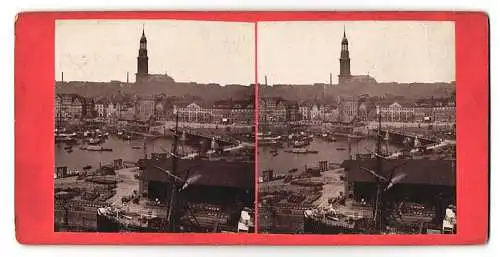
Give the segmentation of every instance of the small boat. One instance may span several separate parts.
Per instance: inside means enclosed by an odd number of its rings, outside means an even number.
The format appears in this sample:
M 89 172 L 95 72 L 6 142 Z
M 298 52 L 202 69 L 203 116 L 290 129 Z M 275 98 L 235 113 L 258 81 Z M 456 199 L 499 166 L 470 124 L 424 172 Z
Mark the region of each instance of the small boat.
M 291 150 L 286 151 L 290 153 L 301 154 L 315 154 L 319 152 L 315 150 L 311 150 L 304 148 L 294 148 Z
M 132 146 L 132 149 L 141 149 L 141 147 L 139 146 Z
M 259 141 L 258 144 L 259 146 L 263 146 L 278 145 L 279 143 L 278 141 L 274 140 L 266 140 L 264 141 Z
M 80 148 L 83 150 L 92 151 L 112 151 L 112 149 L 110 148 L 105 148 L 101 146 L 91 145 L 89 145 L 85 147 Z
M 299 148 L 304 147 L 309 145 L 310 144 L 306 141 L 296 141 L 293 143 L 293 147 L 295 148 Z
M 335 137 L 333 135 L 325 134 L 327 133 L 323 134 L 322 135 L 322 139 L 328 142 L 333 142 L 337 141 Z
M 345 151 L 346 149 L 347 148 L 340 147 L 338 148 L 336 148 L 336 150 L 341 151 Z
M 360 139 L 364 138 L 364 136 L 352 134 L 349 134 L 347 137 L 350 139 Z
M 325 139 L 330 142 L 334 142 L 337 141 L 336 138 L 332 135 L 329 136 Z
M 96 138 L 89 138 L 88 140 L 88 144 L 93 145 L 97 145 L 102 143 L 102 140 L 98 137 Z
M 326 214 L 325 217 L 326 219 L 334 221 L 339 221 L 340 219 L 334 214 Z
M 73 137 L 69 136 L 56 136 L 56 142 L 58 142 L 73 143 L 77 141 L 77 139 Z
M 273 157 L 278 155 L 278 152 L 272 152 L 272 155 Z
M 67 152 L 68 153 L 72 153 L 74 151 L 72 149 L 68 149 Z
M 298 171 L 298 169 L 296 168 L 292 169 L 291 169 L 287 172 L 289 173 L 293 173 Z
M 87 170 L 92 168 L 92 166 L 91 165 L 87 165 L 82 168 L 85 170 Z

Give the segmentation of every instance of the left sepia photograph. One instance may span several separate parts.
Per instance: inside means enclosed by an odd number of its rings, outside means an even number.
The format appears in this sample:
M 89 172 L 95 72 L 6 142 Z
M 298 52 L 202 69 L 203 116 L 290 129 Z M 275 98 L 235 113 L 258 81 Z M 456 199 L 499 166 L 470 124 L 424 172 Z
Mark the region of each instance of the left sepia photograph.
M 254 134 L 255 72 L 255 49 L 254 24 L 233 22 L 158 20 L 57 20 L 55 26 L 55 91 L 54 116 L 55 125 L 54 210 L 54 231 L 69 232 L 104 232 L 219 233 L 224 232 L 253 233 L 255 225 L 255 138 Z

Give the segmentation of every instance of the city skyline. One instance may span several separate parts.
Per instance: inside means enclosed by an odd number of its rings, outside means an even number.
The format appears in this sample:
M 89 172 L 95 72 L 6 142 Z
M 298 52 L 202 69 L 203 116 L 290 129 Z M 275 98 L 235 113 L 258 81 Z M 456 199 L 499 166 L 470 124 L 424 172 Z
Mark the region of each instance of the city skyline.
M 63 20 L 56 21 L 55 56 L 55 80 L 61 80 L 61 73 L 64 73 L 64 81 L 89 81 L 108 82 L 112 80 L 126 81 L 128 71 L 130 82 L 134 82 L 137 69 L 137 59 L 139 47 L 139 42 L 143 28 L 148 40 L 149 74 L 167 74 L 179 82 L 218 83 L 222 85 L 233 84 L 240 84 L 247 85 L 254 82 L 254 27 L 253 23 L 164 20 L 114 20 L 110 21 L 96 20 Z
M 268 84 L 300 84 L 329 83 L 329 74 L 332 73 L 332 81 L 335 85 L 338 80 L 340 51 L 344 28 L 349 44 L 351 63 L 351 71 L 353 75 L 369 75 L 373 77 L 379 82 L 394 82 L 405 83 L 420 82 L 424 83 L 443 82 L 450 82 L 455 80 L 455 45 L 454 22 L 388 21 L 300 21 L 298 22 L 258 22 L 258 65 L 259 83 L 264 83 L 266 75 Z

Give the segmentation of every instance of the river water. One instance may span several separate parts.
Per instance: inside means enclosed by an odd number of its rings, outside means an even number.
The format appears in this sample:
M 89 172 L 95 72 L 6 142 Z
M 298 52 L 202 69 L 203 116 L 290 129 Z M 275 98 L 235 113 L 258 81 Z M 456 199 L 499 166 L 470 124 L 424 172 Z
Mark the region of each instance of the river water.
M 61 143 L 55 145 L 55 160 L 56 166 L 66 166 L 71 169 L 75 169 L 82 170 L 85 165 L 91 165 L 94 169 L 100 165 L 112 164 L 115 159 L 121 159 L 125 161 L 135 162 L 144 157 L 145 151 L 149 157 L 151 153 L 163 153 L 172 151 L 173 139 L 164 138 L 146 141 L 146 147 L 144 151 L 144 140 L 123 140 L 112 136 L 101 146 L 113 149 L 111 152 L 98 152 L 81 150 L 79 145 L 73 147 L 71 153 L 64 149 L 65 144 Z M 322 160 L 339 163 L 349 158 L 349 148 L 347 138 L 338 138 L 336 142 L 326 142 L 321 139 L 315 138 L 307 148 L 311 150 L 317 150 L 318 154 L 296 154 L 284 152 L 290 148 L 284 148 L 278 149 L 278 156 L 273 156 L 270 152 L 272 148 L 267 146 L 258 148 L 259 156 L 258 166 L 260 171 L 268 169 L 273 169 L 276 174 L 287 174 L 288 170 L 295 168 L 302 172 L 305 167 L 317 167 Z M 363 139 L 351 142 L 351 154 L 374 152 L 376 145 L 376 141 L 372 139 Z M 195 151 L 194 147 L 180 145 L 178 149 L 180 153 L 187 153 Z M 381 149 L 392 152 L 399 149 L 397 146 L 383 144 Z M 343 148 L 346 150 L 341 150 L 336 148 Z
M 288 174 L 289 170 L 296 168 L 300 171 L 303 171 L 307 165 L 307 167 L 319 167 L 319 161 L 327 161 L 331 163 L 340 163 L 345 160 L 349 159 L 349 144 L 347 138 L 337 138 L 337 141 L 333 142 L 328 142 L 321 139 L 315 138 L 307 148 L 310 150 L 315 150 L 319 152 L 316 154 L 297 154 L 284 152 L 287 150 L 292 149 L 287 147 L 278 149 L 278 155 L 274 157 L 271 153 L 272 147 L 267 146 L 259 147 L 258 150 L 259 161 L 258 166 L 260 171 L 270 169 L 274 170 L 274 174 Z M 351 141 L 351 154 L 354 155 L 358 153 L 361 154 L 371 153 L 375 151 L 376 147 L 376 141 L 372 139 L 363 139 L 359 140 Z M 386 151 L 393 152 L 399 149 L 399 147 L 382 143 L 382 151 Z M 337 148 L 343 148 L 342 150 Z
M 56 166 L 66 166 L 71 169 L 76 169 L 81 170 L 85 165 L 90 165 L 94 168 L 98 167 L 100 163 L 103 165 L 112 164 L 115 159 L 121 159 L 125 161 L 137 162 L 139 159 L 144 158 L 144 153 L 145 151 L 149 157 L 151 153 L 161 153 L 170 152 L 174 141 L 171 139 L 162 138 L 153 140 L 148 140 L 144 152 L 144 141 L 142 140 L 124 140 L 111 136 L 101 145 L 105 148 L 112 148 L 111 152 L 104 151 L 102 152 L 81 150 L 79 145 L 74 146 L 71 153 L 64 149 L 65 145 L 64 143 L 55 144 L 55 160 Z M 187 146 L 179 146 L 179 152 L 185 151 L 186 153 L 194 151 L 194 148 Z M 133 149 L 138 147 L 141 149 Z

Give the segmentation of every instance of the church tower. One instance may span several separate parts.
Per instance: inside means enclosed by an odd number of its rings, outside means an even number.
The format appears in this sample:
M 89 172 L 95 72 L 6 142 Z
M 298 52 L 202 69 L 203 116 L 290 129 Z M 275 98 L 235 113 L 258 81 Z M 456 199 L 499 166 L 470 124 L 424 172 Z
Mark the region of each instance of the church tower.
M 339 78 L 339 84 L 341 84 L 345 83 L 349 81 L 351 77 L 350 64 L 350 59 L 349 55 L 348 42 L 345 31 L 345 26 L 344 28 L 344 32 L 343 37 L 341 43 L 341 53 L 339 61 L 340 61 L 340 72 L 338 76 Z
M 140 39 L 140 43 L 139 52 L 137 59 L 137 68 L 136 79 L 136 83 L 144 81 L 145 79 L 148 75 L 148 62 L 147 45 L 147 41 L 144 30 L 144 26 L 143 28 L 142 35 Z

